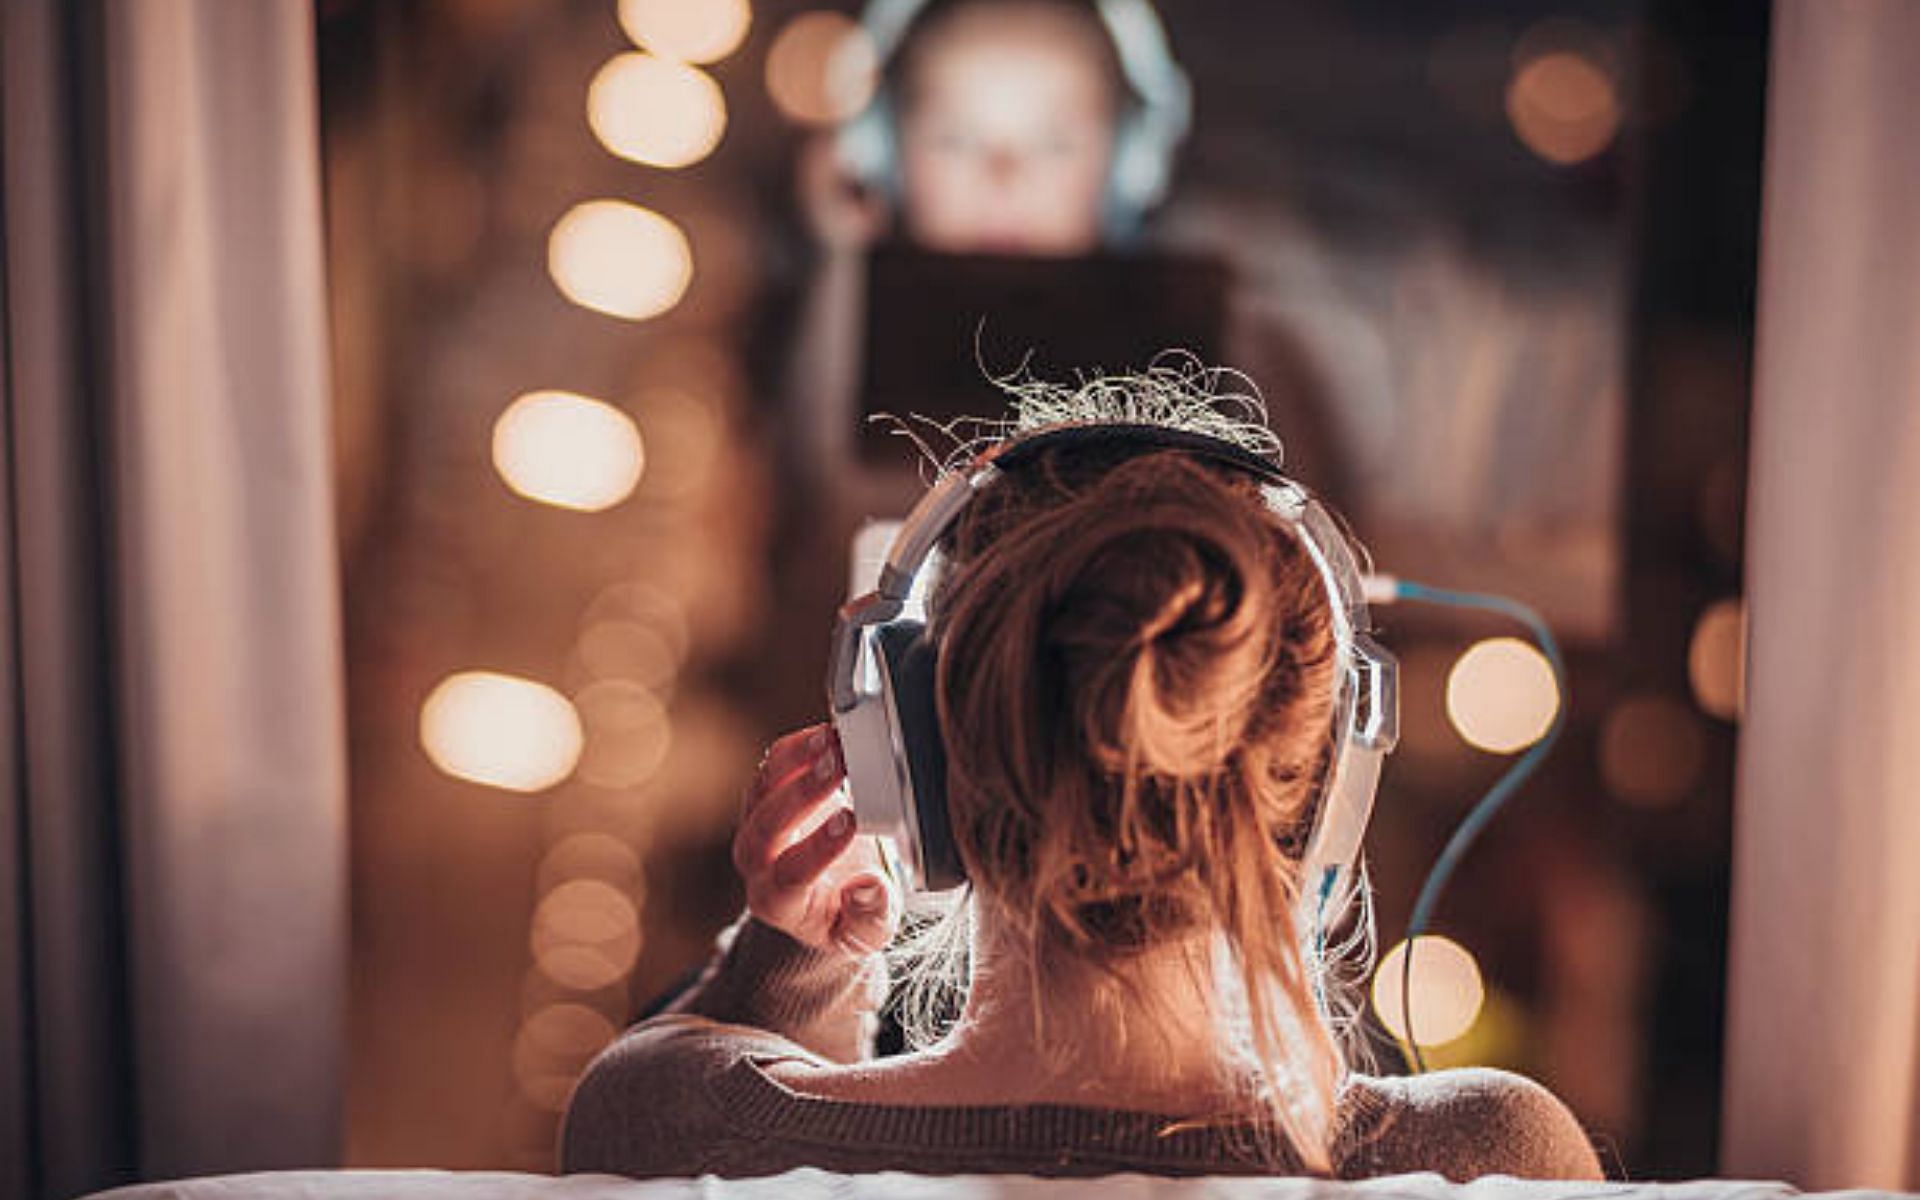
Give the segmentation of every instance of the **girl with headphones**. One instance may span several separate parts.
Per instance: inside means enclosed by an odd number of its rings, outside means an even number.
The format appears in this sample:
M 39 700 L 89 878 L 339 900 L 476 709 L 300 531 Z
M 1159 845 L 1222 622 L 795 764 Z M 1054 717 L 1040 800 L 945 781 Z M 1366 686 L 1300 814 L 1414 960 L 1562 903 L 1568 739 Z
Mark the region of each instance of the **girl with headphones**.
M 1348 1178 L 1410 1171 L 1597 1179 L 1598 1162 L 1579 1125 L 1552 1093 L 1516 1075 L 1479 1069 L 1380 1079 L 1353 1070 L 1337 1032 L 1341 1002 L 1328 939 L 1355 893 L 1360 842 L 1381 757 L 1394 743 L 1393 659 L 1370 641 L 1356 554 L 1327 512 L 1279 472 L 1264 425 L 1237 423 L 1177 377 L 1153 374 L 1064 394 L 1025 389 L 1017 432 L 945 475 L 901 529 L 875 592 L 842 610 L 829 688 L 834 720 L 776 741 L 750 789 L 733 851 L 750 909 L 693 989 L 602 1053 L 579 1085 L 565 1121 L 563 1169 L 640 1175 L 764 1176 L 807 1165 L 842 1172 L 1204 1175 L 1274 1173 Z M 871 1037 L 905 893 L 941 888 L 968 955 L 960 1015 L 930 1045 L 875 1059 Z
M 891 230 L 923 249 L 956 254 L 1077 255 L 1132 238 L 1148 210 L 1165 197 L 1175 152 L 1190 123 L 1190 89 L 1149 0 L 872 0 L 863 25 L 882 60 L 882 80 L 873 100 L 854 120 L 814 146 L 803 166 L 802 196 L 816 231 L 831 244 L 865 246 Z

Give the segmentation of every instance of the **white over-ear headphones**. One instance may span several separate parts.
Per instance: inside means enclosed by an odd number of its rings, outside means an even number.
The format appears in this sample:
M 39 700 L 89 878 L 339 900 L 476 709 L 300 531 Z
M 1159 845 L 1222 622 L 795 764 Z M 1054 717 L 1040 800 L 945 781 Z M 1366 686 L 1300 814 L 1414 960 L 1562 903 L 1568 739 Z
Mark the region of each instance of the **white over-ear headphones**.
M 979 493 L 1049 449 L 1094 442 L 1136 445 L 1142 453 L 1173 449 L 1238 469 L 1258 479 L 1269 508 L 1301 540 L 1331 600 L 1338 659 L 1332 756 L 1303 855 L 1301 929 L 1317 938 L 1345 907 L 1350 896 L 1384 758 L 1397 743 L 1397 663 L 1372 637 L 1364 581 L 1357 555 L 1334 518 L 1273 462 L 1232 442 L 1157 425 L 1083 424 L 1048 428 L 1010 438 L 968 467 L 948 473 L 917 505 L 893 540 L 876 589 L 842 607 L 833 639 L 828 687 L 832 719 L 841 744 L 859 829 L 887 840 L 924 891 L 957 887 L 966 873 L 952 836 L 946 804 L 946 755 L 936 709 L 935 670 L 937 651 L 908 600 L 939 543 Z
M 1135 234 L 1146 214 L 1165 197 L 1171 182 L 1174 157 L 1191 124 L 1191 84 L 1173 57 L 1162 23 L 1149 0 L 1091 0 L 1111 40 L 1133 100 L 1117 125 L 1106 199 L 1105 227 L 1108 238 L 1122 242 Z M 879 61 L 882 80 L 866 108 L 839 129 L 837 150 L 843 165 L 854 178 L 897 199 L 899 188 L 896 103 L 885 75 L 912 25 L 935 0 L 871 0 L 863 16 L 863 26 Z

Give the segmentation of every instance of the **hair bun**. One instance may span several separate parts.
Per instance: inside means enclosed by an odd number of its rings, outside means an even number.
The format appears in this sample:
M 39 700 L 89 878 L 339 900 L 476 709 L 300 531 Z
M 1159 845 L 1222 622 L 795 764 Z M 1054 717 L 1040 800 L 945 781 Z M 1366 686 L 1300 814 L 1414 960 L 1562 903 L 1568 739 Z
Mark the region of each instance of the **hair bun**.
M 1275 533 L 1262 514 L 1213 472 L 1180 458 L 1156 456 L 1117 468 L 1076 506 L 1075 531 L 1060 547 L 1064 587 L 1049 612 L 1041 635 L 1060 655 L 1066 693 L 1077 697 L 1080 737 L 1089 758 L 1111 772 L 1187 779 L 1215 773 L 1244 735 L 1261 698 L 1272 657 L 1276 620 L 1273 592 Z

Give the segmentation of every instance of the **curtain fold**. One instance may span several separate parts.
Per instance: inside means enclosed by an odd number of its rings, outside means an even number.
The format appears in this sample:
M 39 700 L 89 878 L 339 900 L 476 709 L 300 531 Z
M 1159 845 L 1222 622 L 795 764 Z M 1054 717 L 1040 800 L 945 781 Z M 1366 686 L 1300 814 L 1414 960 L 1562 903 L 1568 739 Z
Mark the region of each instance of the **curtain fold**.
M 114 549 L 120 584 L 121 687 L 130 840 L 138 849 L 127 870 L 142 1165 L 167 1175 L 241 1161 L 328 1162 L 335 1152 L 344 971 L 344 765 L 337 570 L 332 527 L 316 87 L 310 9 L 292 1 L 144 0 L 107 5 L 107 141 L 112 259 Z
M 1722 1172 L 1824 1187 L 1920 1188 L 1920 670 L 1920 243 L 1920 69 L 1920 5 L 1907 0 L 1778 0 L 1774 12 L 1748 527 L 1749 698 L 1739 760 Z
M 129 1179 L 334 1162 L 338 1155 L 346 957 L 345 783 L 337 571 L 332 522 L 316 91 L 311 8 L 294 0 L 6 0 L 4 27 L 6 338 L 4 500 L 5 635 L 0 651 L 0 1036 L 20 1038 L 0 1059 L 0 1192 L 58 1197 Z

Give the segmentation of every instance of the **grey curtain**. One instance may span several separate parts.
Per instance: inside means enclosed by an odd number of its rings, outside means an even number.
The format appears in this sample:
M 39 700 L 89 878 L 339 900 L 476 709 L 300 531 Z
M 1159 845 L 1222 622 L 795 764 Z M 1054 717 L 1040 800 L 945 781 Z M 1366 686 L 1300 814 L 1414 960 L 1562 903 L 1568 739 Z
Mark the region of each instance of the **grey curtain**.
M 4 157 L 4 422 L 0 422 L 0 1134 L 0 1195 L 65 1196 L 133 1178 L 334 1162 L 338 1154 L 345 975 L 345 810 L 337 578 L 329 485 L 326 350 L 311 6 L 294 0 L 0 0 L 0 152 Z
M 1722 1172 L 1788 1180 L 1807 1187 L 1920 1188 L 1920 628 L 1920 136 L 1920 4 L 1910 0 L 1777 0 L 1770 85 L 1747 558 L 1751 689 L 1740 750 Z

